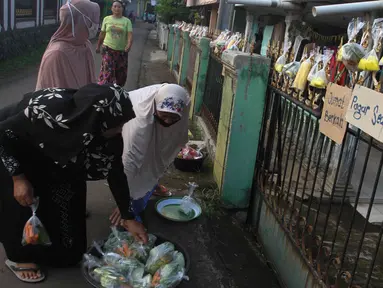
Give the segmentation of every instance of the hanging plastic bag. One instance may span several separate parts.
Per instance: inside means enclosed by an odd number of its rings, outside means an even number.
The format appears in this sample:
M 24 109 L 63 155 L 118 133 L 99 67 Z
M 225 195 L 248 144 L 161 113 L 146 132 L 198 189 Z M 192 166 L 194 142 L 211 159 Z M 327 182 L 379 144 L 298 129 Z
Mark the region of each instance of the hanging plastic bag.
M 173 288 L 177 286 L 185 279 L 185 280 L 189 280 L 189 279 L 185 274 L 185 269 L 181 267 L 177 264 L 177 263 L 173 262 L 171 263 L 166 265 L 162 267 L 154 274 L 152 282 L 152 287 L 157 288 Z
M 293 83 L 292 88 L 294 88 L 301 91 L 304 91 L 306 87 L 307 79 L 309 73 L 312 67 L 312 63 L 311 61 L 314 56 L 314 54 L 315 53 L 311 52 L 310 56 L 301 64 L 297 74 Z
M 155 247 L 150 251 L 148 260 L 147 261 L 145 266 L 145 270 L 152 275 L 160 268 L 165 265 L 169 263 L 173 260 L 173 254 L 174 248 L 175 248 L 173 244 L 169 242 L 165 242 L 160 245 Z
M 30 207 L 32 211 L 32 215 L 26 223 L 24 227 L 22 241 L 22 246 L 31 245 L 43 245 L 47 246 L 52 245 L 50 238 L 45 228 L 40 220 L 36 215 L 36 212 L 39 206 L 39 199 L 40 198 L 36 197 L 33 204 Z
M 310 81 L 310 86 L 315 87 L 321 89 L 323 89 L 327 87 L 328 81 L 326 70 L 326 68 L 333 55 L 333 51 L 331 50 L 326 50 L 324 54 L 322 56 L 322 69 L 319 69 L 312 77 Z
M 378 50 L 378 46 L 382 39 L 383 33 L 383 26 L 382 28 L 383 19 L 375 19 L 373 24 L 372 31 L 373 48 L 360 60 L 358 65 L 358 69 L 364 71 L 379 71 L 379 61 L 378 56 L 376 52 Z
M 276 60 L 274 67 L 275 71 L 276 71 L 279 73 L 281 73 L 285 64 L 286 64 L 287 60 L 287 53 L 289 49 L 291 46 L 291 42 L 289 41 L 290 42 L 285 42 L 282 55 Z
M 294 78 L 296 75 L 298 71 L 300 66 L 300 62 L 294 61 L 296 62 L 291 62 L 283 66 L 282 73 L 286 75 L 291 78 Z
M 307 79 L 310 83 L 313 78 L 313 77 L 320 69 L 319 70 L 319 65 L 321 62 L 323 58 L 323 56 L 322 54 L 318 52 L 315 56 L 314 59 L 315 59 L 311 69 L 310 70 L 309 75 L 308 73 Z
M 351 71 L 357 71 L 359 61 L 365 56 L 365 51 L 363 47 L 359 44 L 353 42 L 361 29 L 365 26 L 365 22 L 363 22 L 361 18 L 355 18 L 348 24 L 348 43 L 342 46 L 340 53 L 341 53 L 342 61 L 346 68 Z

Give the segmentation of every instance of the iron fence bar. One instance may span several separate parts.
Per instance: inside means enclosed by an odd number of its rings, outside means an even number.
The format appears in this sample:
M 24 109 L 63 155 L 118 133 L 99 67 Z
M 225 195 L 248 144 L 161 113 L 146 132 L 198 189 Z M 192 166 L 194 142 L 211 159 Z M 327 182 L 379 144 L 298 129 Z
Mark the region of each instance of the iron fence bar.
M 271 172 L 271 183 L 269 189 L 269 194 L 271 194 L 272 190 L 273 186 L 274 187 L 273 183 L 273 179 L 275 171 L 275 164 L 277 160 L 277 153 L 275 153 L 275 155 L 273 163 L 273 168 Z M 274 114 L 277 114 L 276 117 L 271 117 L 275 119 L 275 123 L 277 124 L 278 119 L 281 118 L 278 116 L 280 116 L 278 112 L 280 112 L 280 105 L 281 105 L 280 101 L 281 97 L 278 96 L 274 98 L 276 98 L 279 100 L 275 101 L 278 111 Z M 271 144 L 271 152 L 269 153 L 271 156 L 272 159 L 272 154 L 274 150 L 275 138 L 275 131 L 276 125 L 272 128 L 273 132 L 272 137 L 273 139 L 270 144 L 267 145 L 267 147 L 270 147 Z M 277 148 L 278 146 L 278 139 L 277 141 Z M 276 94 L 273 91 L 274 95 Z M 274 115 L 272 112 L 272 116 Z
M 370 141 L 369 145 L 362 170 L 362 174 L 358 188 L 356 197 L 355 201 L 353 214 L 349 229 L 345 243 L 341 260 L 341 267 L 343 267 L 345 256 L 345 254 L 347 250 L 349 241 L 351 234 L 352 228 L 354 223 L 360 196 L 363 185 L 365 175 L 370 156 L 372 141 L 373 137 L 370 137 Z M 359 241 L 363 243 L 364 238 Z M 355 264 L 357 265 L 357 259 Z
M 310 195 L 310 199 L 306 216 L 307 221 L 309 218 L 310 212 L 313 200 L 314 197 L 313 197 L 315 189 L 316 183 L 318 176 L 319 169 L 319 165 L 316 165 L 316 169 L 315 169 L 313 185 L 311 191 Z M 323 151 L 324 141 L 322 141 L 324 140 L 320 141 L 320 147 L 318 157 L 318 161 L 320 161 L 320 158 Z M 310 169 L 310 167 L 307 168 Z
M 271 161 L 275 135 L 275 131 L 277 119 L 274 117 L 277 113 L 280 96 L 278 95 L 274 92 L 272 92 L 273 96 L 273 100 L 271 114 L 272 115 L 268 130 L 269 130 L 268 135 L 268 139 L 266 146 L 265 157 L 266 155 L 264 162 L 265 163 L 264 167 L 269 171 L 270 171 L 270 166 L 269 168 Z M 268 150 L 271 145 L 271 152 L 270 154 Z
M 287 118 L 287 114 L 286 109 L 287 111 L 288 102 L 286 98 L 281 98 L 284 102 L 284 106 L 282 110 L 282 117 L 278 117 L 278 131 L 277 150 L 278 155 L 277 180 L 277 186 L 280 186 L 282 181 L 281 176 L 282 166 L 283 156 L 282 143 L 281 141 L 283 136 L 283 132 L 282 134 L 284 120 Z
M 302 110 L 299 108 L 298 107 L 299 114 L 300 112 L 300 117 L 298 129 L 298 133 L 296 139 L 296 145 L 294 149 L 294 153 L 292 166 L 290 175 L 289 180 L 289 181 L 287 192 L 289 196 L 290 192 L 291 184 L 293 176 L 293 175 L 295 168 L 295 161 L 298 148 L 299 144 L 299 141 L 298 143 L 301 134 L 303 122 L 302 119 L 304 116 L 304 110 Z M 289 221 L 291 221 L 292 213 L 290 215 Z M 294 131 L 294 127 L 292 127 L 292 131 Z M 293 207 L 292 205 L 292 209 L 291 213 L 293 211 Z M 294 138 L 293 136 L 292 139 Z
M 307 179 L 309 174 L 311 163 L 313 152 L 314 148 L 315 136 L 319 130 L 319 124 L 316 122 L 314 122 L 315 128 L 310 149 L 309 157 L 308 161 L 308 165 L 306 170 L 306 174 L 304 179 Z M 305 194 L 306 187 L 307 183 L 307 181 L 304 181 L 304 183 L 302 191 L 302 200 L 300 205 L 299 214 L 300 216 L 301 214 L 301 213 L 303 205 L 303 197 Z M 315 120 L 310 119 L 310 122 Z
M 339 160 L 338 161 L 335 176 L 333 185 L 330 198 L 330 203 L 328 211 L 326 217 L 324 227 L 324 231 L 322 235 L 322 240 L 320 244 L 320 250 L 324 242 L 326 233 L 327 232 L 328 222 L 330 217 L 335 191 L 336 186 L 339 174 L 342 161 L 345 144 L 345 138 L 342 143 Z M 333 243 L 335 243 L 336 239 L 335 240 L 334 238 Z M 332 254 L 332 250 L 331 248 L 331 252 Z
M 383 233 L 383 222 L 382 222 L 379 233 L 377 244 L 375 250 L 375 254 L 374 252 L 373 256 L 374 254 L 373 259 L 369 268 L 369 271 L 367 277 L 366 287 L 368 287 L 371 280 L 371 275 L 372 277 L 373 270 L 375 266 L 376 259 L 378 255 L 378 253 L 380 249 L 380 244 L 382 239 Z M 382 161 L 383 160 L 383 156 L 381 160 Z M 383 162 L 380 164 L 383 165 Z
M 360 256 L 362 246 L 364 237 L 366 233 L 366 231 L 371 213 L 377 190 L 383 165 L 383 154 L 382 152 L 378 169 L 373 188 L 373 191 L 371 196 L 367 213 L 365 221 L 361 238 L 362 239 L 359 244 L 357 252 L 356 260 L 351 276 L 352 274 L 351 282 L 350 280 L 351 285 L 352 285 L 354 278 L 355 273 L 357 268 L 357 264 Z M 369 273 L 367 281 L 367 286 L 365 287 L 368 287 L 369 279 L 371 276 Z M 381 246 L 380 245 L 380 239 L 377 243 L 377 247 Z
M 288 128 L 291 122 L 292 111 L 296 106 L 291 102 L 290 101 L 289 106 L 290 110 L 289 108 L 288 118 L 287 121 L 285 125 L 286 129 L 285 130 L 283 142 L 282 147 L 284 150 L 287 137 L 288 129 Z M 294 116 L 295 118 L 295 113 Z
M 292 209 L 294 209 L 295 202 L 298 189 L 299 181 L 301 173 L 302 167 L 306 149 L 305 149 L 307 141 L 308 133 L 309 129 L 310 131 L 311 124 L 311 120 L 308 116 L 309 120 L 309 123 L 305 124 L 304 137 L 303 150 L 300 163 L 298 170 L 297 181 L 295 189 L 293 201 L 292 205 Z M 301 202 L 303 202 L 303 193 L 302 196 Z M 291 219 L 293 212 L 291 212 L 291 214 L 290 219 Z M 305 113 L 306 112 L 303 112 L 303 116 Z M 308 179 L 304 179 L 306 180 Z M 306 182 L 308 181 L 304 181 Z M 300 215 L 299 213 L 298 215 Z M 304 116 L 303 117 L 304 119 Z M 297 146 L 298 148 L 298 145 Z
M 262 145 L 259 145 L 260 147 L 257 152 L 257 162 L 262 163 L 263 163 L 263 161 L 264 157 L 261 158 L 262 155 L 264 150 L 265 150 L 264 145 L 265 140 L 266 136 L 266 131 L 267 123 L 269 115 L 268 114 L 270 104 L 270 94 L 273 92 L 269 91 L 269 93 L 265 94 L 268 96 L 265 102 L 266 102 L 263 113 L 263 118 L 261 128 L 261 133 L 260 142 L 258 142 Z
M 295 123 L 296 118 L 297 114 L 298 108 L 299 107 L 295 106 L 294 114 L 292 122 L 290 137 L 290 141 L 288 150 L 286 158 L 286 165 L 285 167 L 283 179 L 281 187 L 282 189 L 283 192 L 284 190 L 284 188 L 286 177 L 288 165 L 289 155 L 291 149 L 293 137 L 293 134 Z M 288 130 L 288 125 L 287 128 Z M 287 131 L 286 134 L 288 133 Z M 283 146 L 284 148 L 284 145 Z
M 317 211 L 313 228 L 313 234 L 315 234 L 319 217 L 319 215 L 322 203 L 323 197 L 324 192 L 330 164 L 331 160 L 332 153 L 334 146 L 335 145 L 333 141 L 331 141 L 330 148 L 327 159 L 326 167 L 325 167 L 323 183 L 322 184 L 320 196 L 319 203 Z
M 337 221 L 335 229 L 334 239 L 337 237 L 338 229 L 339 226 L 342 213 L 344 204 L 345 202 L 347 191 L 348 186 L 350 182 L 352 173 L 350 171 L 347 176 L 347 177 L 343 193 L 341 202 L 340 209 L 338 215 Z M 356 154 L 357 150 L 357 145 L 354 145 L 352 155 L 351 165 L 349 166 L 353 167 L 355 163 Z M 357 139 L 357 141 L 359 141 L 360 135 L 360 129 L 358 129 L 358 133 L 356 137 Z M 335 246 L 335 240 L 333 241 L 331 250 L 332 252 Z

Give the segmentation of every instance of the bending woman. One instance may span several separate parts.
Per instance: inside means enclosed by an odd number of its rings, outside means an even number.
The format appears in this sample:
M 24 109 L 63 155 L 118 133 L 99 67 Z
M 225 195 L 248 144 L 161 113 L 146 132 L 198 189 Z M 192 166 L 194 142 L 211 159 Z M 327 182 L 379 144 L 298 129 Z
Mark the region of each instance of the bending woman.
M 88 39 L 96 37 L 98 31 L 100 10 L 98 4 L 87 0 L 71 0 L 60 8 L 60 21 L 61 23 L 59 28 L 52 37 L 48 46 L 42 58 L 36 88 L 38 90 L 52 87 L 71 88 L 77 89 L 91 83 L 96 83 L 95 64 L 92 50 L 92 45 Z
M 0 195 L 2 206 L 0 210 L 0 225 L 3 231 L 0 235 L 0 239 L 5 249 L 8 258 L 6 264 L 22 282 L 38 282 L 46 278 L 38 265 L 56 266 L 63 267 L 77 264 L 86 250 L 86 223 L 85 218 L 86 196 L 86 180 L 94 180 L 107 179 L 117 205 L 122 213 L 122 220 L 120 224 L 144 242 L 148 241 L 144 226 L 134 220 L 135 216 L 130 205 L 129 187 L 124 172 L 121 158 L 123 147 L 121 133 L 122 125 L 135 117 L 131 102 L 126 91 L 118 86 L 100 86 L 96 84 L 91 84 L 78 90 L 70 89 L 46 89 L 27 94 L 21 102 L 0 111 L 0 155 L 3 165 L 0 165 L 0 184 L 2 188 Z M 52 246 L 31 245 L 21 246 L 24 225 L 31 215 L 31 210 L 28 206 L 32 204 L 35 196 L 41 198 L 37 214 L 49 234 Z
M 188 141 L 188 120 L 190 99 L 186 90 L 180 86 L 175 84 L 161 84 L 147 87 L 129 92 L 129 96 L 132 102 L 136 117 L 124 125 L 122 133 L 124 143 L 123 160 L 124 170 L 128 180 L 132 201 L 131 205 L 137 221 L 140 221 L 140 215 L 144 210 L 149 199 L 156 188 L 159 180 L 169 166 L 174 160 L 180 150 Z M 119 208 L 116 208 L 111 217 L 112 223 L 118 223 L 120 218 Z
M 113 1 L 112 10 L 113 15 L 105 17 L 103 21 L 100 35 L 96 50 L 97 53 L 100 53 L 102 44 L 102 60 L 101 69 L 98 82 L 100 84 L 116 84 L 120 86 L 124 86 L 127 80 L 128 60 L 128 53 L 131 49 L 133 38 L 131 21 L 127 18 L 123 16 L 123 5 L 122 1 Z

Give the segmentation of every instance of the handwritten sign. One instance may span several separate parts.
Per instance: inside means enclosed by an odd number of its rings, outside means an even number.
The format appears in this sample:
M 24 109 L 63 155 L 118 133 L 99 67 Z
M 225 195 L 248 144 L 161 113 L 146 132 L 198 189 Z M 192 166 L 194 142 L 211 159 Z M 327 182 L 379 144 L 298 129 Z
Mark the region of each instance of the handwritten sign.
M 320 122 L 320 132 L 328 137 L 338 144 L 342 143 L 345 133 L 347 124 L 345 116 L 347 111 L 348 106 L 352 93 L 351 89 L 336 84 L 330 83 L 327 87 L 322 114 Z
M 348 110 L 346 114 L 346 120 L 351 124 L 359 128 L 366 133 L 370 135 L 382 143 L 383 141 L 383 94 L 380 93 L 362 86 L 356 85 L 353 91 L 351 99 L 348 106 Z

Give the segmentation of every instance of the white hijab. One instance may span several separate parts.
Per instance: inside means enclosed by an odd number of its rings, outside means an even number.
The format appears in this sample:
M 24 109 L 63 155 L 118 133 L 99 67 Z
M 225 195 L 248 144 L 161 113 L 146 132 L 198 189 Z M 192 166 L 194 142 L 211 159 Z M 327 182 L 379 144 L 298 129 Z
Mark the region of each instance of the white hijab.
M 133 199 L 140 199 L 153 189 L 168 167 L 173 161 L 182 147 L 188 142 L 188 119 L 190 99 L 186 90 L 180 86 L 175 84 L 161 84 L 149 86 L 128 93 L 137 117 L 130 121 L 123 126 L 122 134 L 124 143 L 124 148 L 122 157 L 125 173 L 127 177 L 130 189 L 130 194 Z M 163 112 L 175 113 L 181 116 L 181 120 L 175 124 L 169 127 L 164 127 L 154 120 L 154 114 L 156 109 Z

